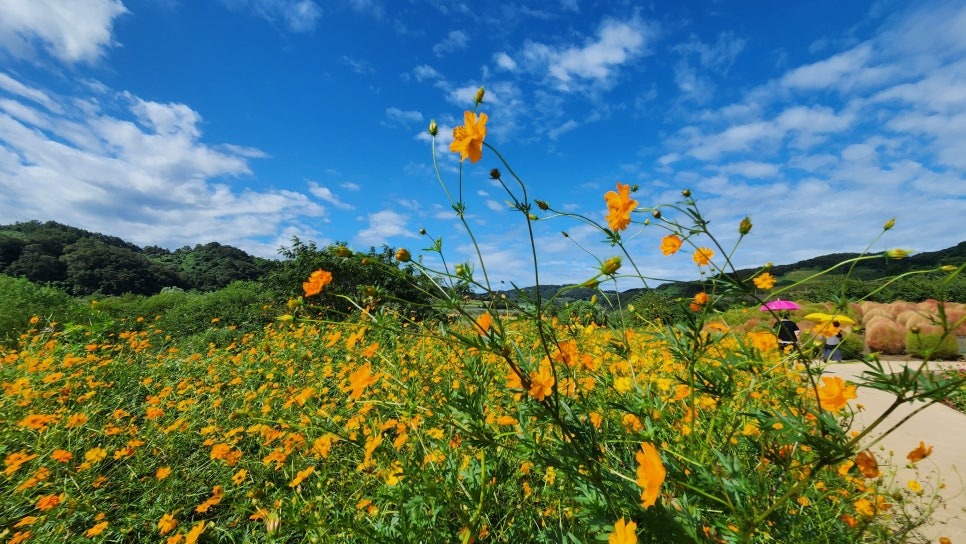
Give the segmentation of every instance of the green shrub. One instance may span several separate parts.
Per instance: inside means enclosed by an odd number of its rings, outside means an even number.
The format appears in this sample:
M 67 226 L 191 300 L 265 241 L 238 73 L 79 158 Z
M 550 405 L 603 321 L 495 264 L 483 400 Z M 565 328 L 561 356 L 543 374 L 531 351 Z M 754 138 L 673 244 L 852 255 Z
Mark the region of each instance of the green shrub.
M 866 346 L 863 338 L 860 334 L 853 332 L 844 336 L 843 339 L 838 348 L 842 355 L 842 359 L 861 359 L 865 352 Z
M 906 353 L 911 356 L 936 360 L 955 360 L 959 358 L 958 343 L 957 338 L 952 335 L 948 335 L 944 336 L 940 334 L 909 331 L 905 337 Z
M 246 332 L 260 329 L 273 318 L 265 308 L 270 301 L 259 283 L 239 281 L 234 282 L 223 289 L 209 293 L 201 294 L 180 293 L 172 292 L 151 297 L 156 309 L 162 309 L 165 303 L 171 303 L 170 307 L 165 308 L 158 323 L 162 330 L 176 338 L 185 338 L 195 335 L 205 333 L 216 323 L 221 327 L 233 327 L 233 331 Z
M 20 334 L 28 329 L 31 317 L 38 316 L 42 323 L 57 322 L 62 323 L 73 319 L 80 311 L 79 303 L 63 291 L 52 288 L 35 285 L 25 278 L 15 278 L 0 274 L 0 345 L 15 346 Z

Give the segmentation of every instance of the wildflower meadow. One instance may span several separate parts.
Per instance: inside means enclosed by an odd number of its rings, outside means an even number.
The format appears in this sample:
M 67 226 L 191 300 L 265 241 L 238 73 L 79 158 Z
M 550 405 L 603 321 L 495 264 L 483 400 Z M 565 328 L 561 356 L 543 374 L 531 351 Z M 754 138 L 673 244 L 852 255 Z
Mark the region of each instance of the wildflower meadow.
M 482 249 L 474 262 L 447 262 L 446 239 L 424 231 L 426 249 L 401 248 L 394 253 L 399 266 L 360 262 L 413 280 L 430 317 L 397 311 L 389 294 L 372 285 L 341 299 L 350 310 L 334 314 L 318 302 L 335 277 L 326 269 L 313 272 L 271 326 L 196 350 L 160 328 L 152 315 L 128 322 L 123 332 L 101 330 L 89 323 L 54 323 L 39 315 L 0 359 L 0 460 L 0 539 L 4 542 L 163 542 L 169 544 L 261 542 L 605 542 L 614 543 L 915 542 L 916 531 L 941 504 L 934 489 L 897 486 L 889 476 L 894 463 L 915 465 L 931 453 L 931 444 L 883 460 L 867 440 L 887 414 L 907 402 L 919 407 L 945 401 L 963 386 L 964 376 L 930 372 L 930 351 L 904 373 L 888 374 L 871 355 L 861 382 L 821 374 L 827 363 L 808 341 L 781 351 L 770 322 L 751 328 L 737 326 L 783 292 L 766 267 L 749 276 L 737 275 L 730 260 L 754 226 L 751 217 L 729 227 L 739 234 L 735 247 L 722 247 L 691 192 L 684 189 L 678 202 L 648 204 L 635 200 L 633 187 L 620 182 L 598 199 L 608 212 L 601 218 L 575 216 L 531 195 L 503 156 L 487 142 L 482 88 L 449 149 L 460 157 L 460 176 L 449 180 L 436 168 L 443 198 L 473 238 L 461 195 L 462 170 L 486 159 L 523 225 L 549 220 L 595 227 L 609 252 L 591 277 L 573 278 L 573 288 L 602 288 L 618 280 L 652 286 L 627 239 L 640 228 L 660 230 L 662 259 L 689 259 L 707 288 L 679 301 L 675 320 L 642 320 L 632 303 L 609 297 L 612 319 L 605 324 L 558 315 L 557 295 L 508 297 L 493 288 Z M 854 410 L 868 388 L 889 392 L 896 401 L 868 428 L 853 427 Z M 947 336 L 964 322 L 939 310 L 932 333 Z M 340 260 L 366 259 L 348 247 L 336 247 Z M 533 280 L 540 286 L 539 248 L 533 247 Z M 845 313 L 856 300 L 831 301 L 831 311 Z M 885 255 L 866 254 L 838 267 Z M 434 163 L 438 128 L 432 123 Z M 955 278 L 964 267 L 940 271 Z

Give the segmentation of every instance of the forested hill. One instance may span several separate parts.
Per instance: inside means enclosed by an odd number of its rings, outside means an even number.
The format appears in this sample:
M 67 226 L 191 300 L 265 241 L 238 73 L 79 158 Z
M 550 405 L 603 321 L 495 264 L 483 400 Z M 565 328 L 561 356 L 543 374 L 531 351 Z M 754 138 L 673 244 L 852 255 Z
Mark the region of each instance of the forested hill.
M 154 294 L 166 287 L 211 291 L 224 287 L 235 280 L 257 280 L 269 271 L 272 261 L 252 256 L 237 248 L 213 242 L 170 251 L 156 246 L 142 248 L 121 239 L 54 222 L 29 221 L 0 226 L 0 274 L 25 277 L 33 282 L 55 286 L 76 295 L 99 294 Z
M 0 226 L 0 273 L 10 276 L 25 277 L 33 282 L 55 286 L 76 295 L 101 294 L 154 294 L 166 287 L 176 287 L 188 290 L 211 291 L 219 289 L 234 281 L 262 279 L 278 265 L 277 261 L 252 256 L 240 249 L 215 242 L 185 247 L 172 251 L 156 246 L 141 247 L 118 238 L 50 221 L 46 222 L 30 221 Z M 859 262 L 851 273 L 854 280 L 873 281 L 915 270 L 929 269 L 944 265 L 959 266 L 966 261 L 966 241 L 939 251 L 921 253 L 899 260 L 879 258 Z M 772 267 L 771 271 L 779 280 L 779 285 L 791 283 L 859 255 L 848 253 L 836 253 Z M 574 289 L 565 294 L 567 300 L 588 300 L 597 291 L 590 289 Z M 685 292 L 699 288 L 696 283 L 664 284 L 657 289 Z M 547 299 L 565 286 L 541 285 L 541 294 Z M 740 270 L 738 275 L 751 275 L 755 270 Z M 844 274 L 849 267 L 843 267 L 832 274 Z M 533 294 L 532 286 L 519 291 Z M 633 296 L 635 292 L 624 292 L 621 297 Z

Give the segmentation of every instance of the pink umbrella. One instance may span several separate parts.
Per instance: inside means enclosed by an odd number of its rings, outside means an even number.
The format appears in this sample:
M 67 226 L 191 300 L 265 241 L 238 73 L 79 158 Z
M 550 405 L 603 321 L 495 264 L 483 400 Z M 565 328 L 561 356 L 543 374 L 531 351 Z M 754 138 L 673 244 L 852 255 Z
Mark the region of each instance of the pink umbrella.
M 760 307 L 760 311 L 772 311 L 795 310 L 801 309 L 798 305 L 792 301 L 777 299 L 776 300 L 770 301 Z

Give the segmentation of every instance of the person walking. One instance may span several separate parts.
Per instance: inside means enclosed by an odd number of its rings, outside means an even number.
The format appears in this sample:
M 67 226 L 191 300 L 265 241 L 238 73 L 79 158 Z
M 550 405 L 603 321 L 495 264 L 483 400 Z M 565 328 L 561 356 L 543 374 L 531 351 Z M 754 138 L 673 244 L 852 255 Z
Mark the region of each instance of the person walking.
M 823 358 L 826 361 L 831 361 L 842 362 L 842 354 L 839 346 L 843 338 L 843 335 L 840 328 L 840 323 L 837 321 L 832 321 L 831 324 L 832 329 L 824 332 L 830 336 L 826 336 L 824 345 Z
M 787 312 L 784 312 L 776 325 L 777 330 L 776 333 L 778 340 L 779 346 L 784 353 L 792 348 L 797 345 L 800 333 L 799 328 L 796 323 L 789 318 Z

